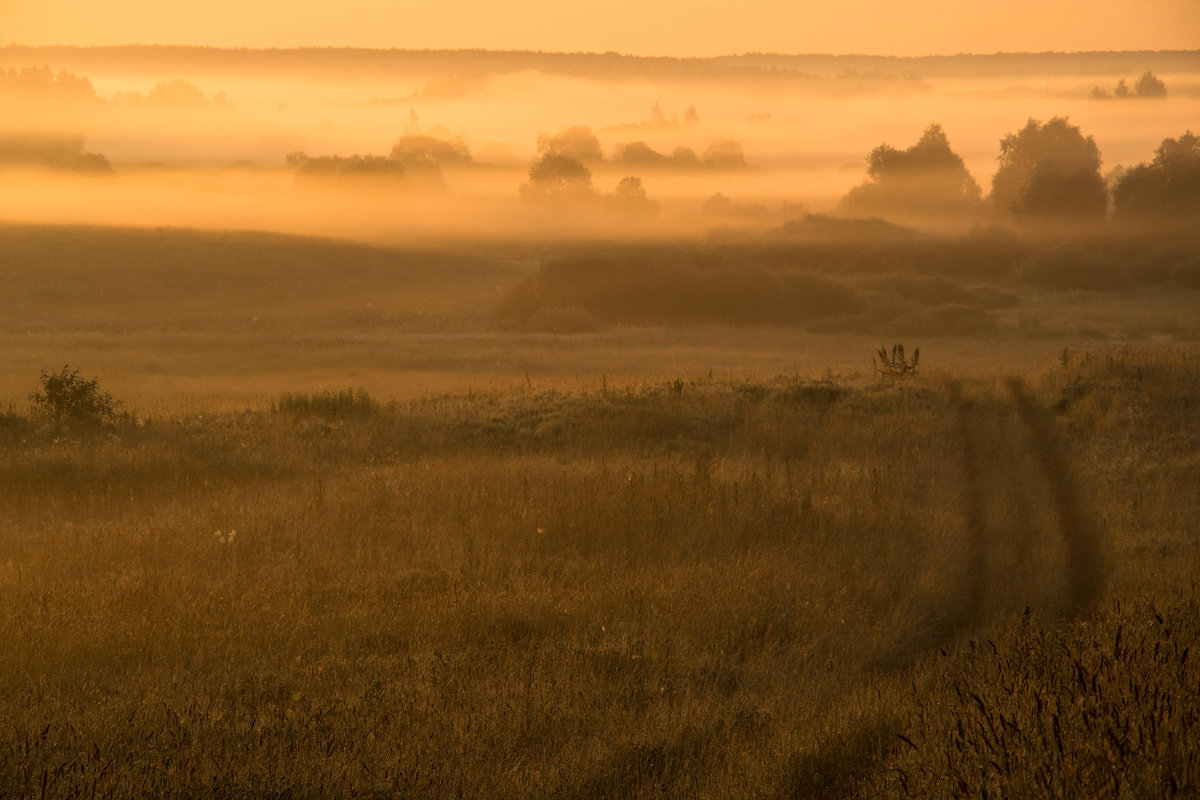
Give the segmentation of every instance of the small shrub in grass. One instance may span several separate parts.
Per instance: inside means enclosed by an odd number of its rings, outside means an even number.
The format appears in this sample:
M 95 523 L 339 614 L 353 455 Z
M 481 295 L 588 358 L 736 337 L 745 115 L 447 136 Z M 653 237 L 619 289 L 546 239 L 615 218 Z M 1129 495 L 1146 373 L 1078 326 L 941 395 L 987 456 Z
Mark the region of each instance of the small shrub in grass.
M 284 393 L 276 403 L 276 410 L 281 413 L 299 416 L 342 417 L 368 416 L 378 410 L 378 404 L 365 389 L 325 390 L 309 394 L 305 393 Z
M 40 378 L 40 388 L 30 394 L 33 415 L 51 420 L 57 423 L 81 427 L 98 426 L 106 422 L 116 422 L 121 416 L 121 403 L 113 398 L 111 394 L 101 390 L 98 378 L 84 379 L 79 370 L 65 365 L 60 371 L 48 373 L 43 371 Z
M 873 364 L 877 374 L 886 379 L 900 379 L 915 376 L 918 370 L 920 352 L 918 347 L 913 349 L 911 359 L 907 358 L 903 344 L 896 343 L 892 348 L 890 354 L 885 346 L 880 348 L 873 359 Z

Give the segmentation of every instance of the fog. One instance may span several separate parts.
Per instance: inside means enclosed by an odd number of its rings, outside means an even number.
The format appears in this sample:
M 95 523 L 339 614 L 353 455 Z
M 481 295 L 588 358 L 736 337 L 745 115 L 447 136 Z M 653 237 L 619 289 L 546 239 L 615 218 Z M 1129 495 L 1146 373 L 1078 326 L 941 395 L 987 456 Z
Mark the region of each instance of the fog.
M 0 218 L 11 221 L 266 229 L 379 240 L 587 232 L 617 235 L 694 234 L 717 228 L 769 228 L 805 213 L 838 213 L 840 199 L 866 179 L 866 156 L 883 143 L 903 150 L 936 123 L 986 197 L 996 170 L 1000 139 L 1034 120 L 1065 117 L 1099 145 L 1103 173 L 1149 161 L 1162 140 L 1195 128 L 1200 117 L 1200 53 L 1092 54 L 1088 57 L 1028 57 L 997 65 L 994 58 L 792 61 L 670 60 L 470 53 L 412 54 L 360 51 L 256 51 L 27 48 L 0 48 L 6 116 L 0 127 L 5 143 L 72 137 L 79 142 L 72 162 L 9 154 L 0 164 Z M 540 140 L 573 126 L 591 130 L 603 157 L 583 160 L 591 181 L 587 198 L 540 204 L 521 198 Z M 386 158 L 404 135 L 458 143 L 470 156 L 464 163 L 408 163 L 404 179 L 383 184 L 349 175 L 349 161 L 320 162 L 337 176 L 306 181 L 289 154 L 315 159 Z M 1169 90 L 1166 99 L 1089 99 L 1096 86 L 1109 94 L 1124 79 L 1129 85 L 1152 69 Z M 630 175 L 639 178 L 646 203 L 624 206 L 612 193 Z M 744 163 L 710 156 L 739 146 Z M 79 169 L 102 156 L 109 169 Z M 632 143 L 644 157 L 619 159 Z M 941 222 L 960 227 L 980 220 L 960 218 Z

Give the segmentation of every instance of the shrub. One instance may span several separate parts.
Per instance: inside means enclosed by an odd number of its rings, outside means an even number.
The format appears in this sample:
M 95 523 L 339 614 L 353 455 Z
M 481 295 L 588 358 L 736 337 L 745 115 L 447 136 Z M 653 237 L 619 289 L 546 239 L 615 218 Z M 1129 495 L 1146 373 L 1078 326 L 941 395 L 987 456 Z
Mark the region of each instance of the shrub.
M 41 388 L 30 395 L 34 415 L 48 418 L 58 423 L 80 426 L 97 426 L 105 422 L 116 422 L 120 417 L 121 403 L 113 398 L 111 394 L 100 389 L 98 378 L 85 379 L 81 377 L 80 370 L 64 365 L 61 371 L 50 373 L 42 371 L 40 379 Z
M 856 292 L 834 281 L 817 275 L 771 272 L 743 267 L 718 259 L 711 261 L 694 255 L 678 254 L 663 257 L 629 254 L 620 257 L 584 256 L 547 261 L 531 282 L 516 285 L 497 312 L 502 321 L 527 323 L 542 309 L 583 309 L 598 323 L 655 324 L 704 323 L 751 325 L 795 324 L 840 313 L 854 313 L 865 306 Z
M 882 377 L 888 379 L 899 379 L 917 375 L 919 360 L 919 348 L 913 348 L 911 361 L 906 356 L 904 346 L 898 343 L 892 346 L 890 355 L 886 347 L 881 347 L 873 358 L 873 364 L 877 373 Z

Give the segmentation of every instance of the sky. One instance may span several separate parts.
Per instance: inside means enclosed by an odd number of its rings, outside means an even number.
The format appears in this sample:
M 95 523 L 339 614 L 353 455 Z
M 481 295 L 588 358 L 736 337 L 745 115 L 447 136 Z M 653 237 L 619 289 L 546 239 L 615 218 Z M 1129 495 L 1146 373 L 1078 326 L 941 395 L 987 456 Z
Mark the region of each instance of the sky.
M 181 4 L 152 0 L 0 0 L 0 44 L 53 45 L 176 44 L 240 47 L 345 46 L 412 49 L 473 48 L 523 50 L 617 52 L 640 55 L 701 56 L 751 52 L 911 55 L 969 53 L 1200 48 L 1200 0 L 914 0 L 904 3 L 875 0 L 820 0 L 610 0 L 600 5 L 541 0 L 215 0 Z

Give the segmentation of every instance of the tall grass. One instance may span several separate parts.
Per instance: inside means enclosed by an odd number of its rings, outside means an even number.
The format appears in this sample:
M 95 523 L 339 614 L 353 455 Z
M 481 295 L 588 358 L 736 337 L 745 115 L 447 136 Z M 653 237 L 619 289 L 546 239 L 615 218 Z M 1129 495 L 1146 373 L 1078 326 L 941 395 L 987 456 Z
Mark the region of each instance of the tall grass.
M 792 797 L 1042 795 L 1093 763 L 1087 784 L 1099 797 L 1197 789 L 1194 757 L 1181 745 L 1194 735 L 1195 548 L 1198 357 L 1192 352 L 1069 354 L 1011 391 L 1002 380 L 962 380 L 955 389 L 928 375 L 894 383 L 684 379 L 574 391 L 470 393 L 383 404 L 351 391 L 292 396 L 268 410 L 126 422 L 104 436 L 74 438 L 24 422 L 0 430 L 0 797 Z M 1084 529 L 1098 549 L 1082 589 L 1072 576 Z M 1059 752 L 1052 715 L 1070 735 Z

